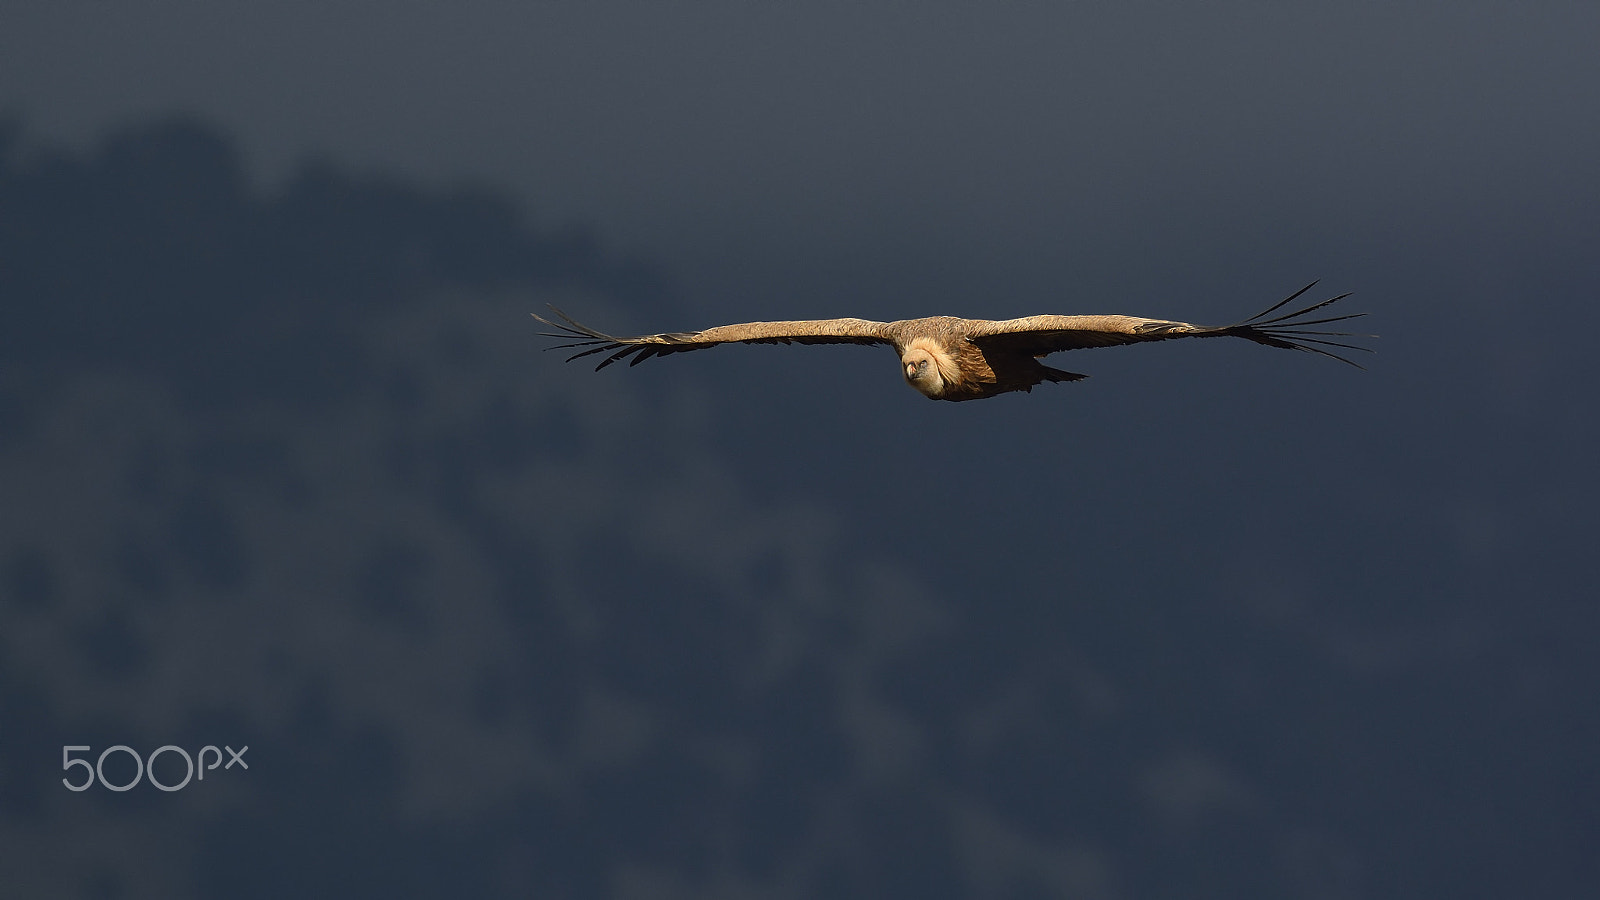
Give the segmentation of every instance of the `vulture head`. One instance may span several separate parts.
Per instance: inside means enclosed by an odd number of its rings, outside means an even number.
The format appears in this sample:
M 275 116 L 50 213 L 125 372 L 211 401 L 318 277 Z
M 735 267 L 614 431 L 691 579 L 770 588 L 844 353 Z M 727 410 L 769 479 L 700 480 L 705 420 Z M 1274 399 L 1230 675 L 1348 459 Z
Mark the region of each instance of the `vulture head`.
M 945 392 L 948 383 L 943 370 L 953 370 L 953 362 L 937 348 L 921 340 L 914 342 L 901 357 L 903 373 L 908 384 L 927 397 L 938 400 Z

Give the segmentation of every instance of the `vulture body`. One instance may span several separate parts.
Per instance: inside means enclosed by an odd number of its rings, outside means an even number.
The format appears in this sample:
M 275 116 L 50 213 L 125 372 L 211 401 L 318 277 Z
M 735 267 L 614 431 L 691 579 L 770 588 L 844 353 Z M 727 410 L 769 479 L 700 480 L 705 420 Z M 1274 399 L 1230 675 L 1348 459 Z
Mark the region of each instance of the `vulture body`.
M 653 357 L 698 350 L 726 343 L 879 344 L 895 348 L 907 383 L 930 399 L 953 401 L 982 399 L 1013 391 L 1029 391 L 1037 384 L 1080 380 L 1086 376 L 1045 366 L 1039 359 L 1053 352 L 1192 337 L 1238 337 L 1271 347 L 1304 351 L 1357 365 L 1324 347 L 1369 351 L 1363 347 L 1326 338 L 1372 336 L 1307 328 L 1360 317 L 1361 313 L 1315 318 L 1305 317 L 1350 295 L 1342 294 L 1284 315 L 1272 315 L 1311 289 L 1315 281 L 1266 310 L 1236 325 L 1202 326 L 1176 321 L 1117 315 L 1058 316 L 1042 315 L 999 321 L 942 316 L 886 322 L 852 318 L 749 323 L 721 326 L 695 332 L 677 332 L 629 337 L 611 336 L 583 325 L 552 306 L 557 322 L 534 314 L 535 319 L 559 331 L 544 336 L 576 340 L 549 349 L 581 348 L 567 361 L 609 351 L 596 370 L 630 357 L 631 366 Z

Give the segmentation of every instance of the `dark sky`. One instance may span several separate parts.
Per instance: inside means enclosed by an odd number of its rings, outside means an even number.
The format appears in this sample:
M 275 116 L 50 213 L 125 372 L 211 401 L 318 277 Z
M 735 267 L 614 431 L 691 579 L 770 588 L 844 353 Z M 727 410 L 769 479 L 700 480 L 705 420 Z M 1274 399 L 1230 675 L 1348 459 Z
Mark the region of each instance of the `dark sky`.
M 1593 568 L 1600 213 L 1600 15 L 1591 4 L 775 4 L 12 3 L 0 22 L 0 439 L 0 896 L 1077 897 L 1590 897 L 1600 890 L 1600 670 Z M 1093 377 L 975 404 L 930 403 L 902 385 L 887 350 L 739 346 L 597 373 L 545 353 L 526 314 L 553 302 L 603 329 L 676 330 L 745 319 L 1113 312 L 1224 323 L 1263 308 L 1314 277 L 1382 334 L 1365 370 L 1225 340 L 1083 352 L 1051 362 Z M 62 746 L 249 747 L 248 762 L 173 791 L 62 787 Z M 104 763 L 113 784 L 135 775 L 120 751 Z M 184 771 L 170 751 L 156 769 L 170 783 Z
M 1597 15 L 1589 3 L 1398 3 L 1293 5 L 1259 3 L 975 4 L 639 4 L 287 2 L 12 3 L 0 40 L 0 97 L 39 138 L 91 141 L 108 124 L 176 110 L 203 114 L 241 139 L 252 174 L 279 179 L 307 152 L 442 184 L 471 178 L 516 191 L 540 221 L 596 223 L 610 241 L 669 261 L 704 301 L 789 309 L 795 302 L 917 304 L 926 281 L 903 275 L 908 254 L 957 252 L 974 292 L 1028 307 L 1049 295 L 1078 300 L 1105 235 L 1115 249 L 1162 239 L 1146 269 L 1180 267 L 1181 282 L 1210 295 L 1239 284 L 1237 274 L 1206 283 L 1164 246 L 1254 223 L 1278 233 L 1312 224 L 1344 234 L 1522 214 L 1545 216 L 1590 178 L 1600 139 L 1593 108 L 1600 64 L 1590 51 Z M 1260 272 L 1260 240 L 1247 231 L 1206 256 Z M 1285 261 L 1286 277 L 1345 274 L 1316 256 Z M 1114 288 L 1149 289 L 1121 267 L 1094 298 L 1121 301 Z M 866 267 L 843 281 L 876 283 L 849 298 L 821 270 Z M 778 296 L 770 275 L 794 285 L 800 296 Z

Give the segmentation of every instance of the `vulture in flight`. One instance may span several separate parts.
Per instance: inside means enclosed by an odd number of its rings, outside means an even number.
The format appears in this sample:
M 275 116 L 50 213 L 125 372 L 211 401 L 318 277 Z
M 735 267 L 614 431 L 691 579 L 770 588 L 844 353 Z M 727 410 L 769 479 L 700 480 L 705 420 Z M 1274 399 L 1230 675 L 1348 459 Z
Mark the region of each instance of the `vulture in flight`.
M 899 356 L 905 382 L 930 399 L 953 401 L 981 399 L 1012 391 L 1029 391 L 1039 383 L 1083 380 L 1086 376 L 1049 367 L 1038 360 L 1052 352 L 1191 337 L 1238 337 L 1271 347 L 1315 353 L 1356 366 L 1354 362 L 1322 347 L 1369 351 L 1365 348 L 1327 338 L 1373 337 L 1340 331 L 1312 330 L 1316 326 L 1360 317 L 1361 313 L 1304 318 L 1347 297 L 1348 292 L 1283 315 L 1272 315 L 1310 290 L 1315 281 L 1261 313 L 1231 326 L 1199 326 L 1182 322 L 1116 315 L 1039 315 L 1001 321 L 977 320 L 943 316 L 886 322 L 849 318 L 733 324 L 692 332 L 676 332 L 630 337 L 612 336 L 583 325 L 551 305 L 556 322 L 535 314 L 533 318 L 559 331 L 540 334 L 573 341 L 546 349 L 582 348 L 567 361 L 610 351 L 596 370 L 631 356 L 630 366 L 653 357 L 704 349 L 726 343 L 879 344 L 892 346 Z

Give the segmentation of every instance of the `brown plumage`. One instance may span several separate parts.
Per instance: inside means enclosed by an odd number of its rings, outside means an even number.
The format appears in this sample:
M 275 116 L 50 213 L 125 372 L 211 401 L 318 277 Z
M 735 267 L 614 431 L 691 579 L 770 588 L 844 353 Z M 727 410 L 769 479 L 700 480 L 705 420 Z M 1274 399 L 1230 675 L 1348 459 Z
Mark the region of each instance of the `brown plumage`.
M 1349 296 L 1345 293 L 1290 313 L 1267 318 L 1311 289 L 1315 281 L 1261 313 L 1235 325 L 1212 327 L 1173 321 L 1114 315 L 1067 316 L 1043 315 L 1000 321 L 974 320 L 945 316 L 885 322 L 848 318 L 821 320 L 742 323 L 697 331 L 626 337 L 611 336 L 580 324 L 552 306 L 558 322 L 534 314 L 535 319 L 562 332 L 543 335 L 578 340 L 549 349 L 584 348 L 567 361 L 609 351 L 596 370 L 631 356 L 630 366 L 656 356 L 703 349 L 725 343 L 887 344 L 899 353 L 906 382 L 931 399 L 956 401 L 986 398 L 1011 391 L 1028 391 L 1041 382 L 1077 381 L 1087 376 L 1047 367 L 1038 360 L 1051 352 L 1189 337 L 1239 337 L 1268 346 L 1312 352 L 1356 366 L 1351 360 L 1315 345 L 1365 351 L 1369 348 L 1325 339 L 1329 337 L 1372 337 L 1344 332 L 1311 330 L 1306 327 L 1357 318 L 1361 313 L 1311 319 L 1303 317 Z

